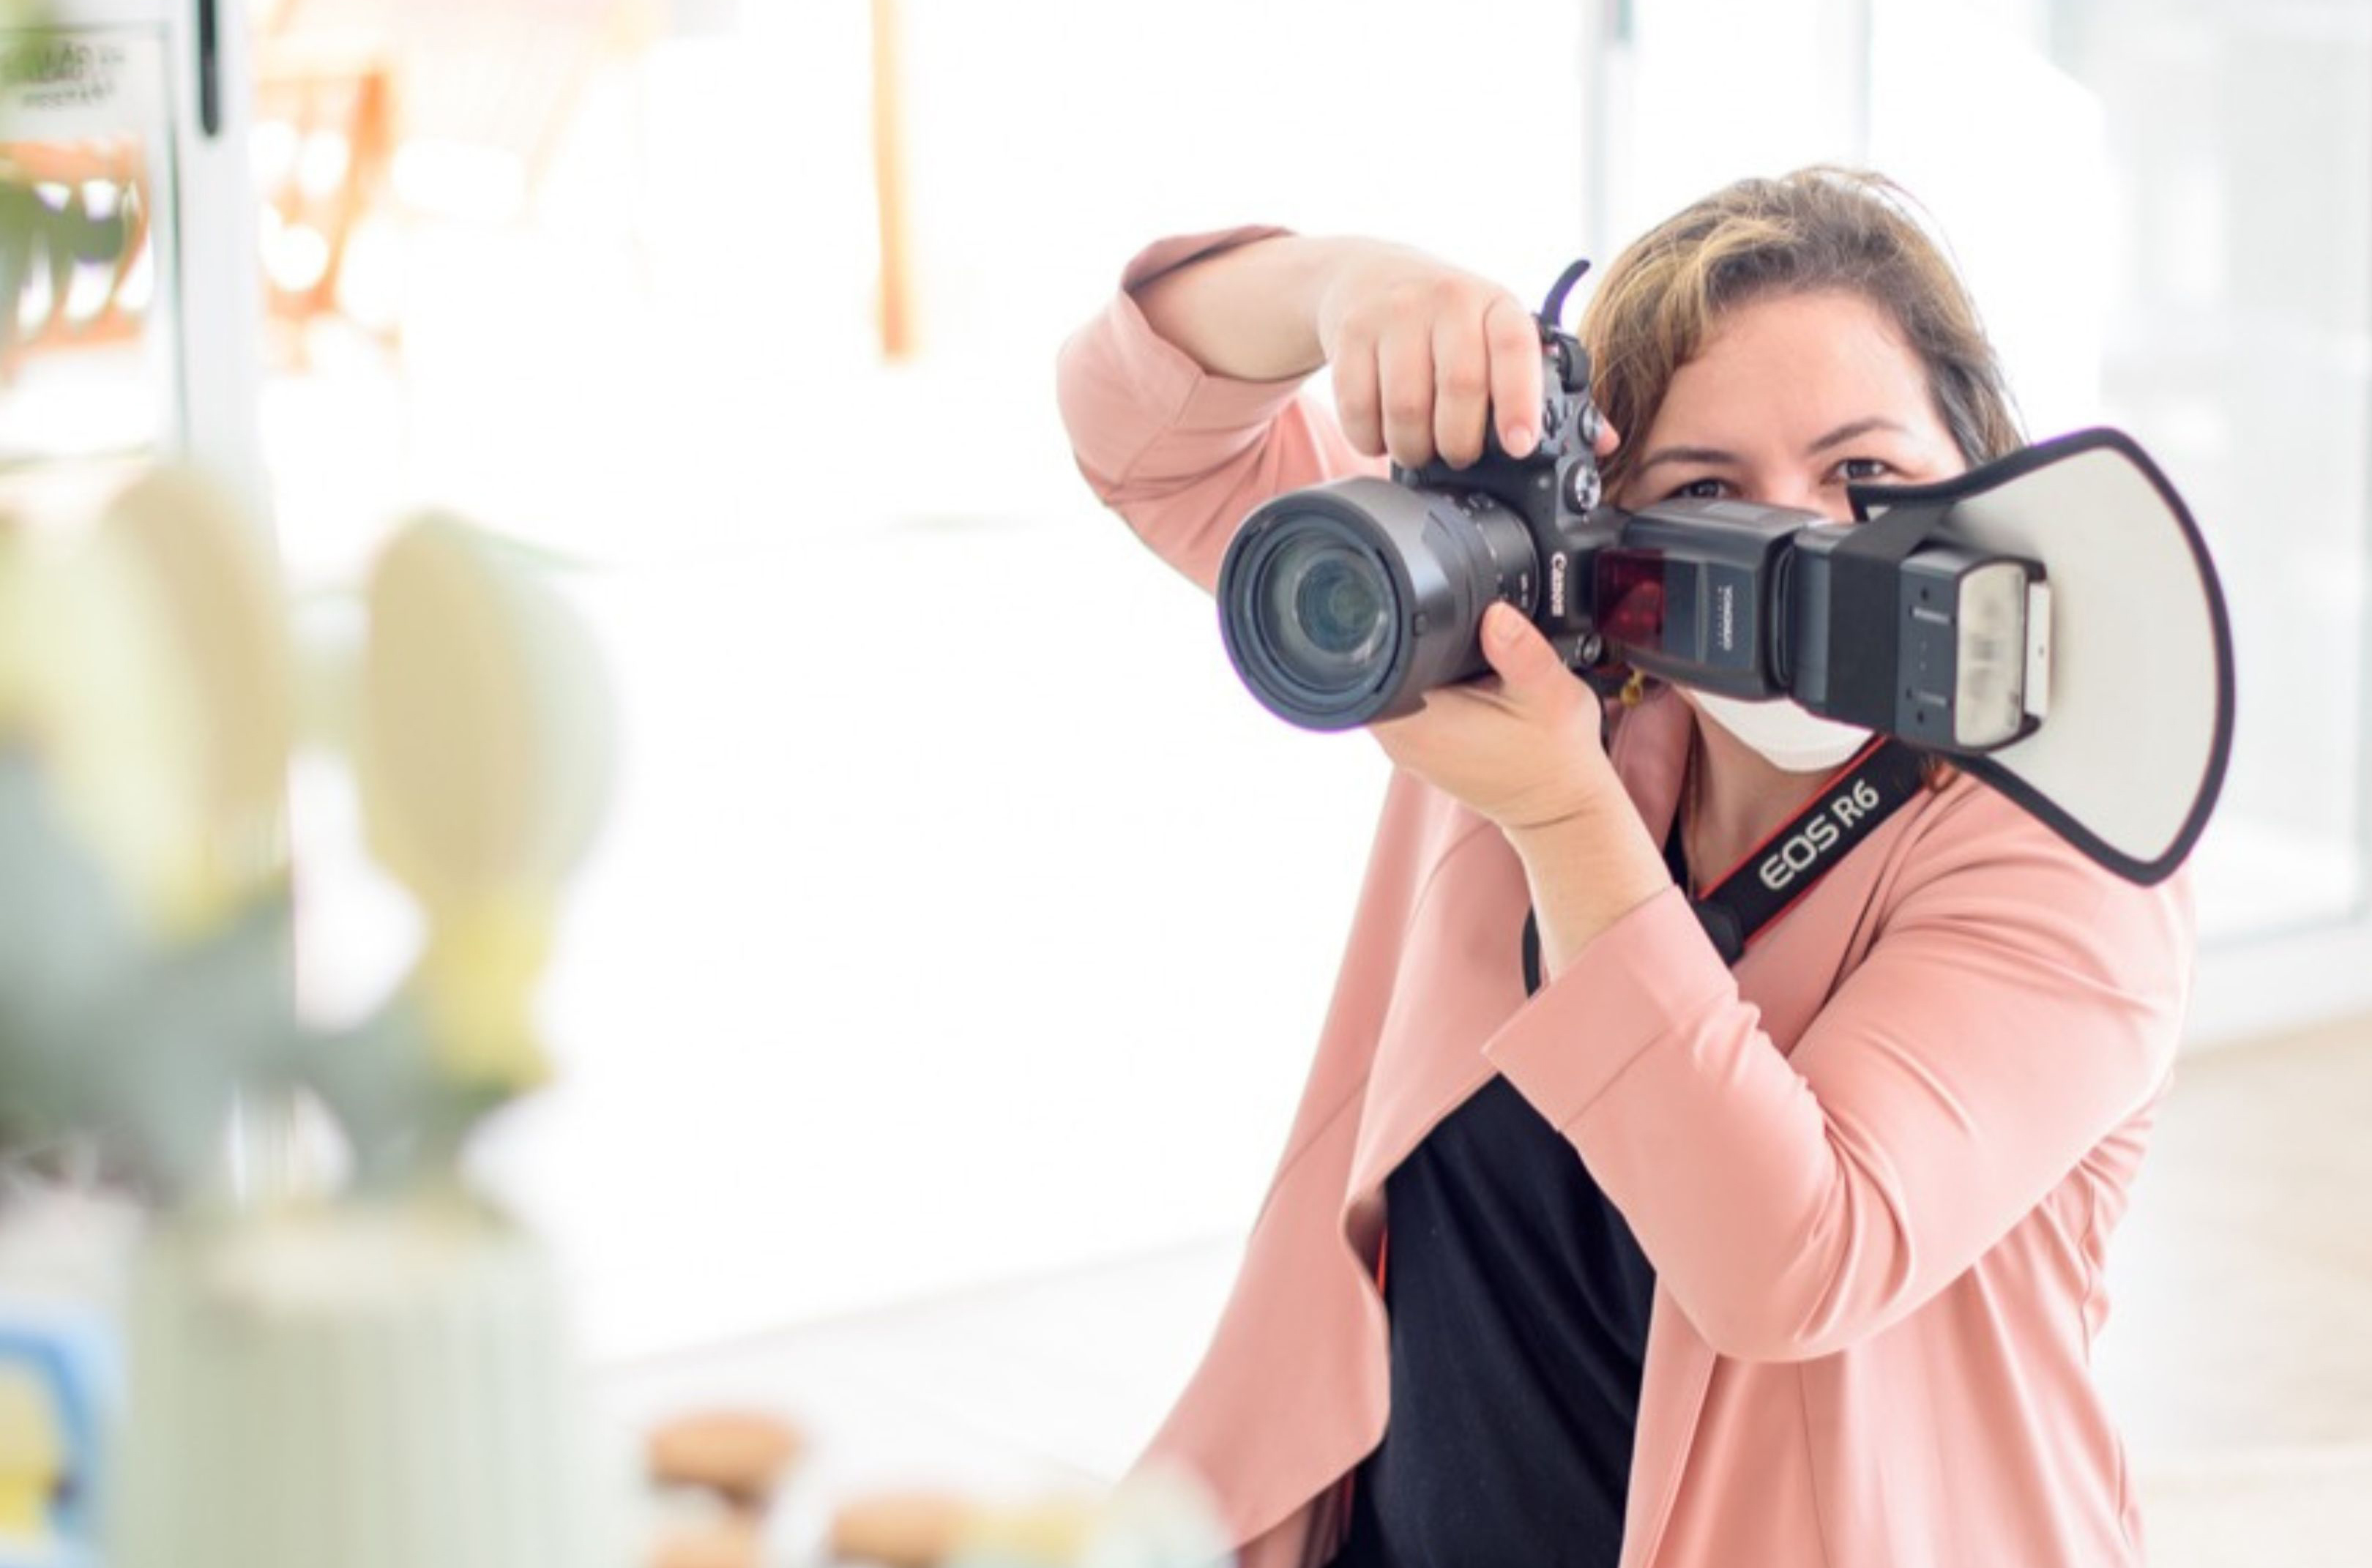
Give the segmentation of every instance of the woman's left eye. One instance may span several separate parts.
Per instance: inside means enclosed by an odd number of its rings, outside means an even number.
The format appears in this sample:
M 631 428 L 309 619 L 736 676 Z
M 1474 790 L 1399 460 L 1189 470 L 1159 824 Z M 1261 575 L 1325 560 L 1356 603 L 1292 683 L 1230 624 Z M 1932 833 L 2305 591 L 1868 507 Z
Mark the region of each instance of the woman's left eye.
M 1843 459 L 1837 466 L 1838 478 L 1849 482 L 1864 482 L 1885 478 L 1893 471 L 1889 464 L 1880 459 L 1863 457 Z

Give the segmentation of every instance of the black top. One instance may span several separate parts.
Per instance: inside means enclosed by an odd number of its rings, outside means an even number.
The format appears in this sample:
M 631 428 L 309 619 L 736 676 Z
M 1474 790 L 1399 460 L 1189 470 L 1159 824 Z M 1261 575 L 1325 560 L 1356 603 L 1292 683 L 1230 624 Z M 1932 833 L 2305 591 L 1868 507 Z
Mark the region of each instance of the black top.
M 1334 1562 L 1341 1568 L 1614 1567 L 1620 1550 L 1654 1274 L 1625 1223 L 1592 1179 L 1576 1148 L 1506 1080 L 1496 1076 L 1437 1126 L 1387 1180 L 1390 1421 L 1382 1443 L 1355 1471 L 1350 1535 Z

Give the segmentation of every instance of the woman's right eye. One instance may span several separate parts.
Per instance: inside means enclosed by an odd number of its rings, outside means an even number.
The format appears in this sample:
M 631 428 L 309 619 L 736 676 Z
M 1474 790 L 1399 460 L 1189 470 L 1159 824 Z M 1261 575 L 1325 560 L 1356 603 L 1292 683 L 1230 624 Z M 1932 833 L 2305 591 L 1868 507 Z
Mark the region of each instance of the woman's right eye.
M 1722 495 L 1722 482 L 1717 478 L 1706 476 L 1681 484 L 1672 491 L 1667 499 L 1717 499 Z

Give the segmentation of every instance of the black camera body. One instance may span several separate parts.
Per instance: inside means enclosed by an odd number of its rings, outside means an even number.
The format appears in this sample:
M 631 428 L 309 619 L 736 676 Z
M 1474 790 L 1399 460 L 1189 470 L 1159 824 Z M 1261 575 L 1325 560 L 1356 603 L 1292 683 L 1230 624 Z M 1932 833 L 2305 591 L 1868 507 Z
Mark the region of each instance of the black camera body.
M 1521 519 L 1532 540 L 1535 566 L 1521 571 L 1502 598 L 1524 610 L 1577 667 L 1591 662 L 1581 645 L 1594 628 L 1576 567 L 1610 540 L 1608 519 L 1591 522 L 1603 496 L 1596 445 L 1603 428 L 1601 415 L 1589 398 L 1590 366 L 1587 352 L 1575 338 L 1542 321 L 1544 397 L 1538 442 L 1528 456 L 1512 458 L 1500 444 L 1495 419 L 1486 424 L 1484 454 L 1464 469 L 1438 459 L 1412 471 L 1393 465 L 1392 482 L 1426 494 L 1489 497 Z
M 1532 621 L 1567 665 L 1603 691 L 1620 687 L 1634 668 L 1751 698 L 1783 691 L 1784 662 L 1773 643 L 1771 605 L 1786 543 L 1817 517 L 1734 501 L 1674 501 L 1634 514 L 1603 505 L 1596 447 L 1603 422 L 1590 398 L 1587 352 L 1542 314 L 1543 397 L 1538 445 L 1522 458 L 1505 452 L 1493 421 L 1476 462 L 1392 469 L 1389 482 L 1361 475 L 1286 493 L 1253 510 L 1229 546 L 1217 584 L 1223 638 L 1238 675 L 1271 711 L 1308 729 L 1334 730 L 1405 715 L 1421 708 L 1425 691 L 1487 673 L 1478 629 L 1491 601 L 1507 601 Z
M 1389 482 L 1361 475 L 1286 493 L 1253 510 L 1230 544 L 1217 583 L 1223 638 L 1238 675 L 1272 712 L 1308 729 L 1339 729 L 1404 715 L 1421 707 L 1425 691 L 1485 672 L 1478 629 L 1490 602 L 1504 599 L 1535 620 L 1576 668 L 1595 663 L 1599 652 L 1586 593 L 1574 575 L 1606 540 L 1591 515 L 1599 509 L 1601 482 L 1594 448 L 1601 421 L 1590 401 L 1588 356 L 1575 338 L 1542 324 L 1544 396 L 1538 445 L 1523 458 L 1508 455 L 1489 427 L 1483 455 L 1463 469 L 1437 460 L 1413 470 L 1394 466 Z

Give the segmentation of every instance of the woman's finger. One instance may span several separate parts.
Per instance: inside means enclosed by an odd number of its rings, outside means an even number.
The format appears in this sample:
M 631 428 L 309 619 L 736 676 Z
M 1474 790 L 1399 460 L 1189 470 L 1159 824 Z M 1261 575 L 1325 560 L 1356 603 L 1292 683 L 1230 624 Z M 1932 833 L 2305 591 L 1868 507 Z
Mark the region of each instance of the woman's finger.
M 1427 323 L 1401 319 L 1386 331 L 1377 354 L 1385 448 L 1398 464 L 1413 469 L 1431 461 L 1435 455 L 1434 432 L 1435 378 L 1431 331 Z
M 1483 320 L 1489 360 L 1489 396 L 1501 446 L 1512 457 L 1527 457 L 1538 441 L 1544 398 L 1541 344 L 1535 320 L 1513 296 L 1502 294 L 1494 300 Z
M 1435 317 L 1431 344 L 1435 383 L 1434 443 L 1441 458 L 1455 467 L 1467 468 L 1483 454 L 1492 389 L 1491 350 L 1480 322 L 1466 311 L 1450 309 Z
M 1334 398 L 1338 420 L 1354 449 L 1374 458 L 1385 452 L 1375 345 L 1365 335 L 1350 334 L 1337 346 L 1332 362 Z
M 1520 611 L 1502 600 L 1488 606 L 1480 629 L 1480 642 L 1491 668 L 1506 685 L 1508 695 L 1518 701 L 1539 692 L 1560 693 L 1567 669 L 1539 629 Z

